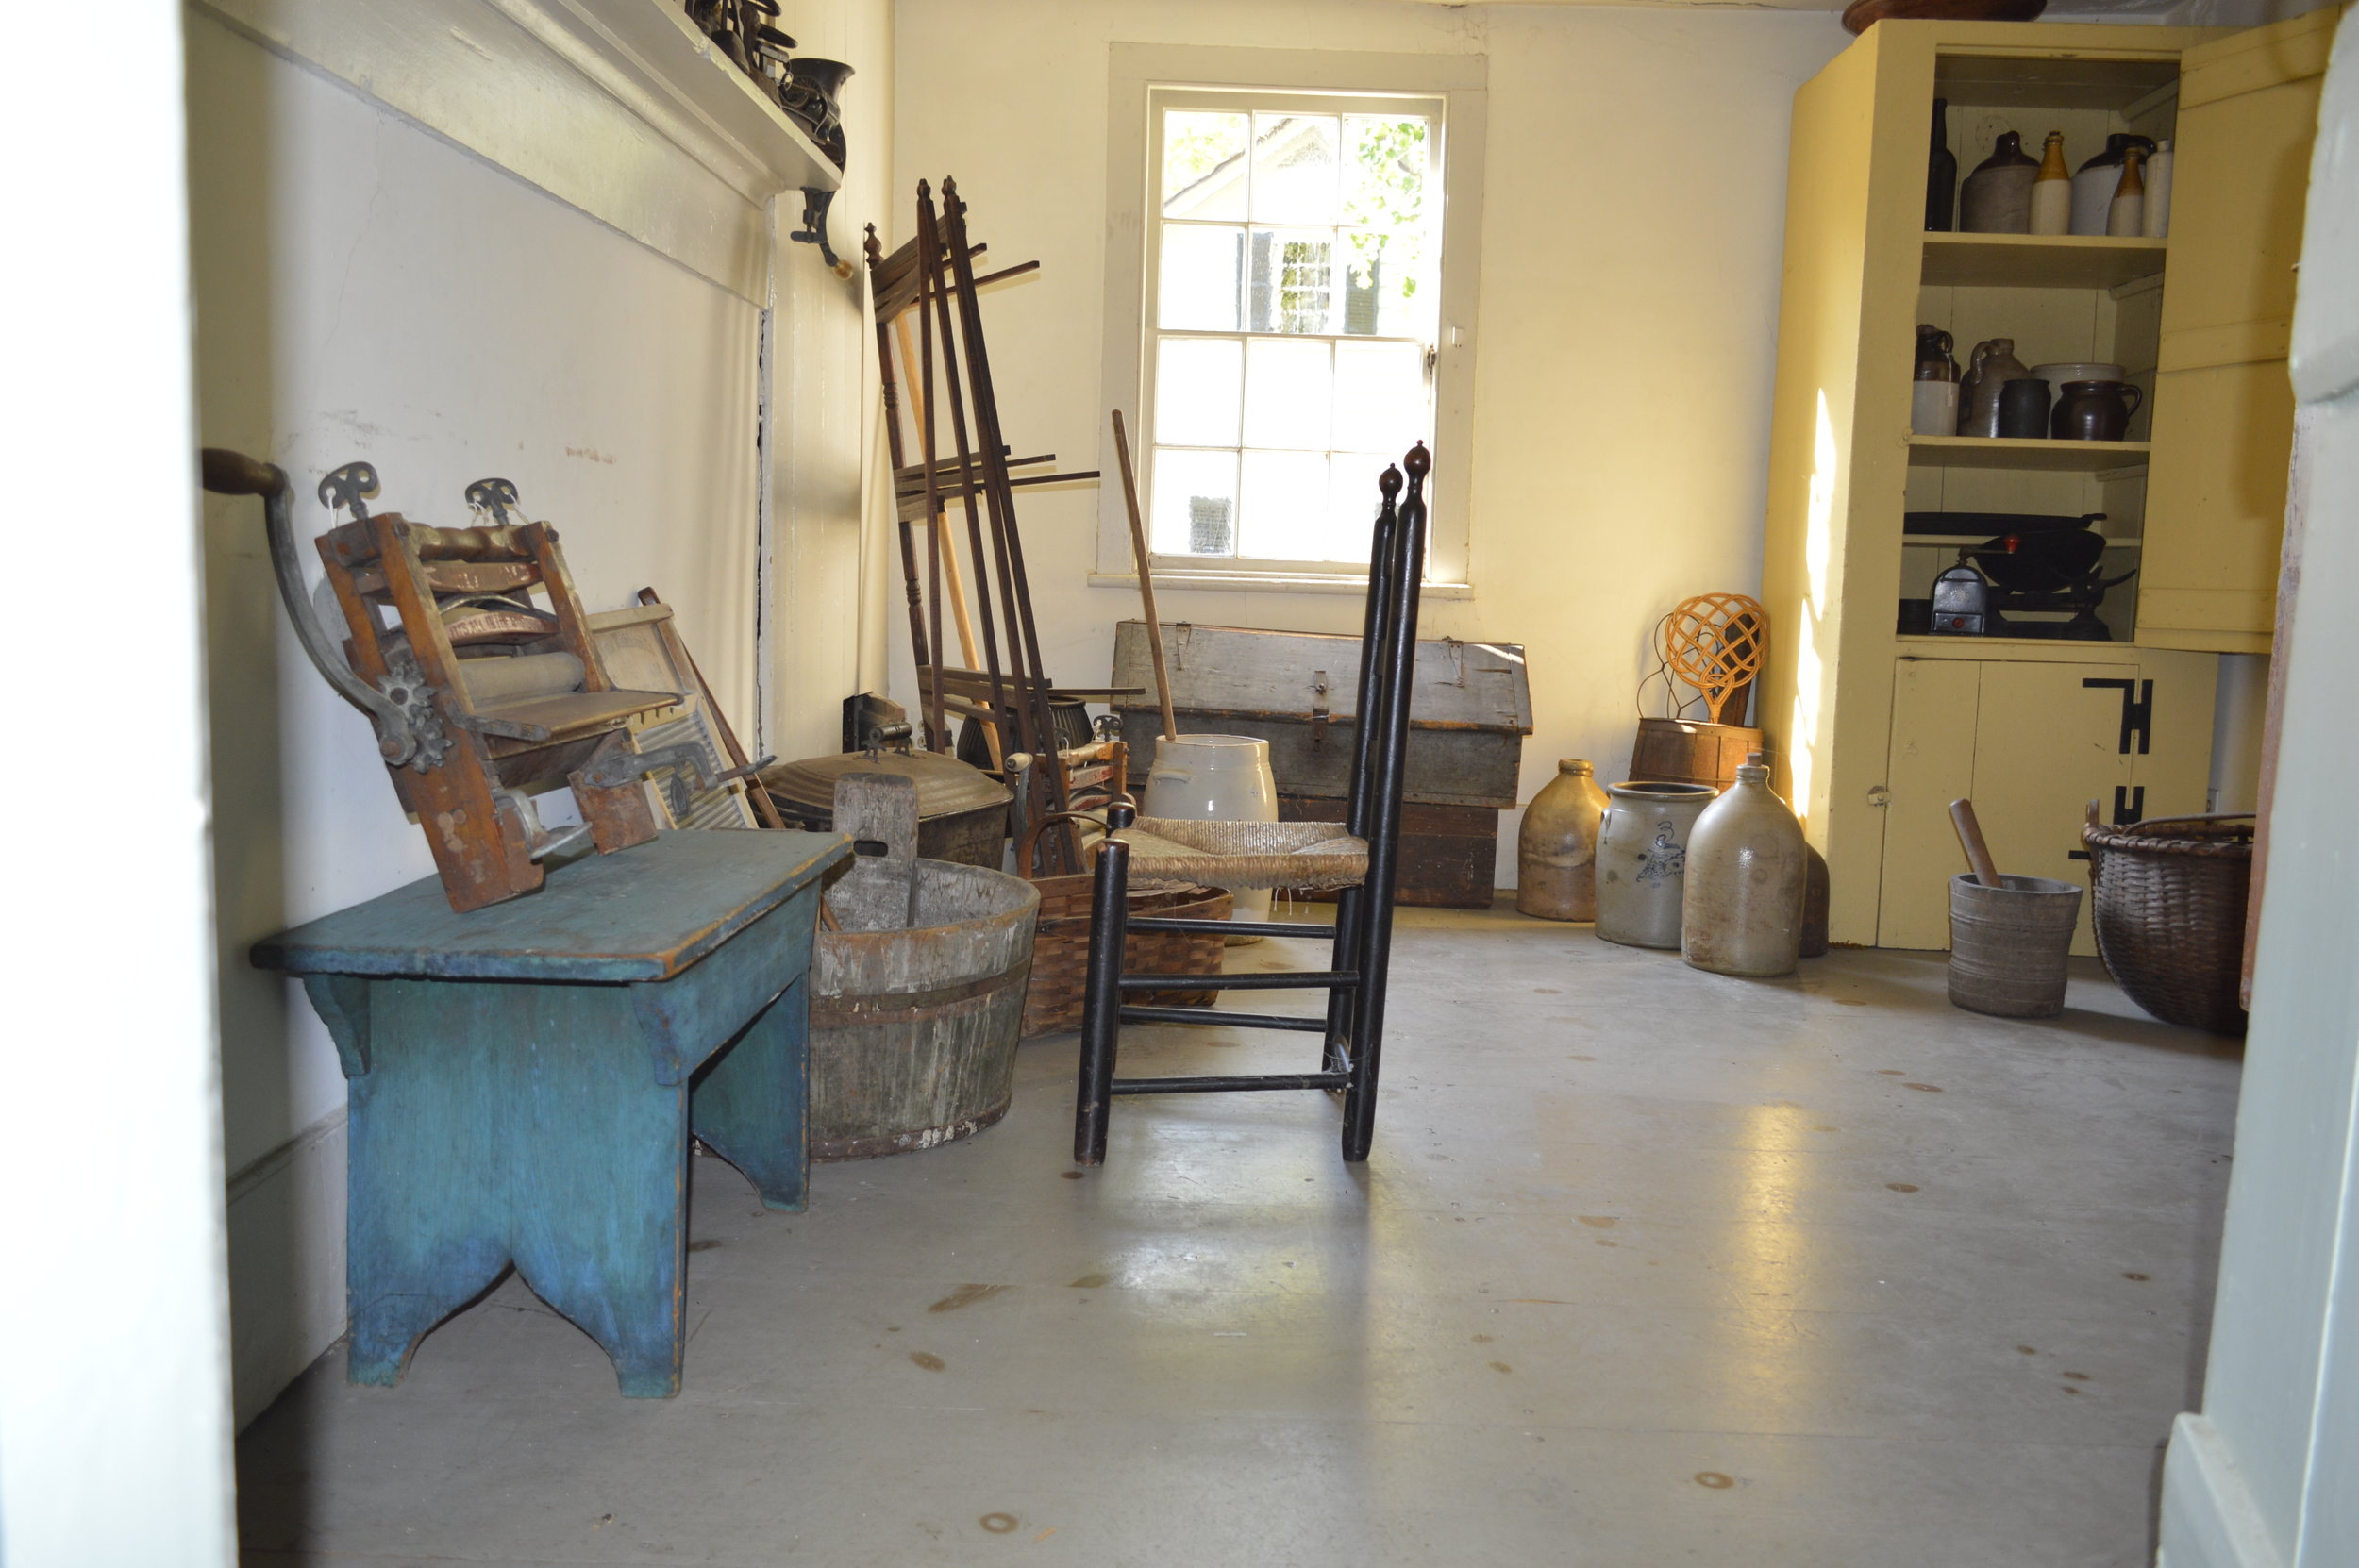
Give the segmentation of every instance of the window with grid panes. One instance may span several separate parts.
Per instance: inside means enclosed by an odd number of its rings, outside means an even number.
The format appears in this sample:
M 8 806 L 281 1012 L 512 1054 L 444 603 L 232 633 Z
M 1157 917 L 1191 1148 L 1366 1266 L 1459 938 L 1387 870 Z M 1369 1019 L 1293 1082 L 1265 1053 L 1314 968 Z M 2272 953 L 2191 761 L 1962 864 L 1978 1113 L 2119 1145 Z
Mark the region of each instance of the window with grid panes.
M 1417 440 L 1431 442 L 1442 200 L 1443 101 L 1433 97 L 1371 98 L 1171 89 L 1153 92 L 1145 377 L 1149 398 L 1147 492 L 1153 553 L 1186 562 L 1332 570 L 1364 566 L 1379 475 Z

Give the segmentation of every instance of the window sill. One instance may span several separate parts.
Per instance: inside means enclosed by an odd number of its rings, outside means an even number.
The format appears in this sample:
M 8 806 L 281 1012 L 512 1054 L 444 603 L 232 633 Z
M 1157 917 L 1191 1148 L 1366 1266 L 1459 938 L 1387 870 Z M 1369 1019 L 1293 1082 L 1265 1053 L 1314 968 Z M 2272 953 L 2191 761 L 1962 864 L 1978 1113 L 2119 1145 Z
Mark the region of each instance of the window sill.
M 1295 575 L 1236 571 L 1157 569 L 1154 581 L 1158 591 L 1245 592 L 1346 594 L 1364 598 L 1367 591 L 1365 575 Z M 1472 600 L 1476 593 L 1470 583 L 1425 582 L 1420 596 L 1430 600 Z M 1137 592 L 1138 579 L 1134 574 L 1093 573 L 1086 578 L 1090 586 Z

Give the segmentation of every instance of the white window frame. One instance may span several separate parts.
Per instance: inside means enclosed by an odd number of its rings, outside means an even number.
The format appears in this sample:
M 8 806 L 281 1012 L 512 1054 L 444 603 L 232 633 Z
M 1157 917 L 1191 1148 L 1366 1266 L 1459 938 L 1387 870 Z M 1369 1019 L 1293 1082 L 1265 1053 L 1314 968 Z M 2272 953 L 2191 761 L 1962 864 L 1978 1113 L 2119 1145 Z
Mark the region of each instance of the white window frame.
M 1485 58 L 1117 44 L 1112 48 L 1103 384 L 1109 404 L 1128 411 L 1139 462 L 1142 503 L 1151 496 L 1152 423 L 1150 197 L 1161 166 L 1151 100 L 1157 89 L 1234 92 L 1237 108 L 1284 107 L 1283 99 L 1325 98 L 1339 111 L 1364 111 L 1383 97 L 1440 101 L 1443 200 L 1433 395 L 1435 481 L 1425 592 L 1430 597 L 1471 597 L 1470 519 L 1475 329 L 1487 70 Z M 1361 592 L 1366 584 L 1364 564 L 1274 562 L 1158 554 L 1153 558 L 1158 588 Z M 1135 582 L 1127 509 L 1118 481 L 1101 486 L 1097 566 L 1092 583 L 1118 587 Z M 1099 468 L 1112 479 L 1119 466 L 1107 431 Z M 1371 477 L 1367 506 L 1372 520 L 1380 499 Z

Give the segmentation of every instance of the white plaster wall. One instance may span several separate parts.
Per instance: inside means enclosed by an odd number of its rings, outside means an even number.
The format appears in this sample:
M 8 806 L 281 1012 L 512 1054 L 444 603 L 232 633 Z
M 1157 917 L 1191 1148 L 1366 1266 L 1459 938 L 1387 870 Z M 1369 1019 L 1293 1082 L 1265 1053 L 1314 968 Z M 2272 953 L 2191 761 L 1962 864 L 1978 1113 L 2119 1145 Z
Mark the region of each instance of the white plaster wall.
M 1324 0 L 1040 0 L 979 7 L 962 0 L 900 0 L 895 192 L 953 174 L 998 264 L 1039 257 L 1043 275 L 988 296 L 986 314 L 1004 425 L 1021 452 L 1057 451 L 1069 468 L 1097 467 L 1108 408 L 1137 393 L 1100 386 L 1109 44 L 1115 42 L 1488 55 L 1489 119 L 1472 452 L 1439 452 L 1436 483 L 1471 486 L 1473 600 L 1426 604 L 1423 632 L 1529 644 L 1537 727 L 1525 751 L 1524 799 L 1553 775 L 1558 757 L 1589 756 L 1607 777 L 1627 766 L 1649 628 L 1675 601 L 1696 592 L 1758 589 L 1790 99 L 1795 90 L 1849 41 L 1832 14 L 1594 7 L 1451 7 Z M 1098 497 L 1079 491 L 1018 492 L 1048 671 L 1071 686 L 1106 680 L 1114 622 L 1139 613 L 1129 590 L 1090 586 Z M 1356 632 L 1360 601 L 1331 594 L 1165 591 L 1165 617 L 1249 626 Z M 895 637 L 891 672 L 899 699 L 913 698 L 905 641 Z M 1515 812 L 1503 819 L 1499 882 L 1514 882 Z
M 809 244 L 785 245 L 775 328 L 780 449 L 772 475 L 776 622 L 771 629 L 769 745 L 781 759 L 797 759 L 839 752 L 841 698 L 882 685 L 885 578 L 878 572 L 885 520 L 879 507 L 889 489 L 879 445 L 874 330 L 861 250 L 864 225 L 891 212 L 895 35 L 891 0 L 784 0 L 781 24 L 807 55 L 846 60 L 857 70 L 842 96 L 850 149 L 844 189 L 835 201 L 828 229 L 837 254 L 856 266 L 851 281 L 836 279 Z M 794 227 L 800 211 L 781 198 L 781 229 Z
M 0 620 L 0 651 L 42 693 L 39 733 L 4 781 L 12 979 L 0 1075 L 0 1560 L 20 1568 L 224 1568 L 234 1559 L 219 1102 L 214 1043 L 197 528 L 192 428 L 177 0 L 128 0 L 109 13 L 103 112 L 93 112 L 94 75 L 68 64 L 90 51 L 89 15 L 69 6 L 11 12 L 8 42 L 28 62 L 0 99 L 0 160 L 16 242 L 0 259 L 0 284 L 9 302 L 0 440 L 18 517 L 10 613 Z
M 300 534 L 328 525 L 310 493 L 323 472 L 355 458 L 375 462 L 386 487 L 376 505 L 430 523 L 464 520 L 463 486 L 492 474 L 515 480 L 530 514 L 558 525 L 577 584 L 593 609 L 620 606 L 647 585 L 675 606 L 691 649 L 746 742 L 819 731 L 832 751 L 836 701 L 856 685 L 863 460 L 857 293 L 828 275 L 811 246 L 783 244 L 769 284 L 731 288 L 587 215 L 335 78 L 264 48 L 199 9 L 188 19 L 190 160 L 201 439 L 270 459 L 294 478 Z M 256 502 L 210 496 L 205 509 L 221 1001 L 239 1418 L 249 1419 L 343 1330 L 343 1086 L 330 1044 L 297 987 L 246 964 L 255 939 L 434 873 L 421 831 L 401 813 L 363 721 L 310 670 L 276 602 Z M 881 188 L 890 29 L 882 0 L 808 0 L 786 23 L 811 53 L 840 47 L 856 62 L 853 188 L 838 204 L 839 239 L 866 214 L 860 181 Z M 758 579 L 761 320 L 776 304 L 781 386 L 772 501 L 776 552 L 765 610 Z M 637 210 L 724 211 L 744 199 L 677 156 L 631 197 Z M 781 232 L 800 214 L 792 194 L 782 200 Z
M 2359 776 L 2359 742 L 2349 722 L 2341 637 L 2359 581 L 2359 30 L 2343 28 L 2327 80 L 2314 164 L 2291 367 L 2300 408 L 2294 504 L 2304 520 L 2293 622 L 2278 651 L 2286 663 L 2251 1015 L 2202 1411 L 2180 1418 L 2167 1455 L 2162 1517 L 2163 1560 L 2171 1568 L 2342 1568 L 2359 1560 L 2359 981 L 2351 960 L 2359 944 L 2359 833 L 2349 805 L 2350 779 Z

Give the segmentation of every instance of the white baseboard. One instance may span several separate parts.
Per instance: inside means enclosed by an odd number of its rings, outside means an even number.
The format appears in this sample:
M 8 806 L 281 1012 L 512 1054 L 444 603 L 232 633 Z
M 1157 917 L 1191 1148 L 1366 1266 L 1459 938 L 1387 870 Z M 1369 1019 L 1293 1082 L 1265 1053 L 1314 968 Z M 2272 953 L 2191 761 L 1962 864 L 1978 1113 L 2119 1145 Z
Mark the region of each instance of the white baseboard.
M 242 1430 L 345 1331 L 345 1220 L 347 1132 L 342 1109 L 237 1172 L 228 1182 L 227 1213 L 235 1425 Z
M 2199 1413 L 2183 1412 L 2176 1419 L 2165 1460 L 2157 1568 L 2284 1568 L 2284 1563 L 2221 1432 Z

